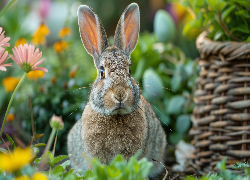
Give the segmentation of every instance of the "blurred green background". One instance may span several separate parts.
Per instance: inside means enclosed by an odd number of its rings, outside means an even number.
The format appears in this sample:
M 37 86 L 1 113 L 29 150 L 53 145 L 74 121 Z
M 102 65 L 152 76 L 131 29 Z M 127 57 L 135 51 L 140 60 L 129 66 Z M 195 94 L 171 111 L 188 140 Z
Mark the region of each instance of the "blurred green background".
M 35 81 L 35 75 L 30 75 L 30 79 L 26 80 L 17 93 L 10 111 L 13 116 L 8 120 L 3 133 L 8 133 L 19 145 L 28 144 L 32 132 L 28 94 L 31 96 L 34 117 L 37 132 L 46 134 L 39 140 L 46 143 L 51 130 L 49 120 L 53 114 L 63 117 L 65 128 L 59 132 L 56 154 L 66 154 L 66 140 L 68 131 L 80 117 L 87 102 L 91 86 L 96 76 L 96 71 L 92 57 L 88 55 L 81 42 L 77 20 L 77 9 L 79 5 L 84 4 L 89 5 L 99 16 L 105 28 L 111 44 L 113 43 L 113 37 L 117 23 L 123 11 L 129 3 L 135 2 L 139 5 L 141 26 L 138 44 L 131 56 L 133 66 L 131 67 L 132 75 L 141 87 L 143 95 L 152 105 L 167 134 L 169 144 L 176 144 L 181 139 L 188 140 L 187 132 L 191 125 L 189 116 L 194 106 L 192 99 L 195 86 L 195 79 L 198 75 L 198 68 L 196 59 L 198 53 L 195 47 L 194 38 L 201 32 L 191 30 L 187 33 L 187 37 L 182 37 L 183 24 L 192 19 L 192 15 L 182 6 L 177 3 L 169 3 L 164 0 L 137 0 L 133 1 L 127 0 L 122 1 L 112 0 L 73 0 L 17 0 L 13 5 L 0 19 L 0 25 L 5 31 L 5 36 L 11 37 L 10 48 L 5 48 L 12 54 L 11 48 L 22 38 L 32 45 L 32 40 L 36 31 L 42 23 L 46 24 L 50 32 L 46 39 L 46 43 L 36 45 L 43 52 L 44 66 L 50 71 Z M 20 77 L 22 73 L 15 63 L 5 72 L 0 72 L 0 119 L 2 120 L 12 92 L 6 92 L 6 87 L 3 83 L 7 77 Z M 65 25 L 71 29 L 70 35 L 60 39 L 58 33 Z M 55 43 L 62 42 L 68 47 L 60 46 L 60 51 L 55 49 Z M 9 1 L 0 0 L 0 10 Z M 8 81 L 9 86 L 15 86 L 14 82 Z

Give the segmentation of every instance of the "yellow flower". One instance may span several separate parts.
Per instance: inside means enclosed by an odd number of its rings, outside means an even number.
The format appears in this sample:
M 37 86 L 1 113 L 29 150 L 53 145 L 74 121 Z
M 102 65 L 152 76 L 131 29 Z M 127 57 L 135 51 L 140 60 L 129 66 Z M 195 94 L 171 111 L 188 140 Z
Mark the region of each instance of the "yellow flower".
M 173 2 L 172 5 L 173 13 L 177 15 L 176 16 L 179 18 L 177 19 L 182 19 L 184 16 L 186 12 L 186 8 L 183 6 L 178 2 Z
M 53 47 L 55 52 L 60 53 L 61 52 L 68 47 L 68 43 L 66 41 L 62 40 L 63 41 L 59 41 L 55 43 Z
M 45 36 L 34 35 L 32 38 L 32 43 L 37 46 L 40 45 L 38 44 L 44 45 L 46 41 Z
M 13 151 L 9 154 L 3 154 L 5 153 L 0 154 L 0 169 L 7 172 L 13 172 L 20 169 L 28 164 L 30 159 L 32 158 L 32 152 L 30 148 L 23 149 L 19 147 L 13 152 Z
M 10 113 L 7 115 L 7 122 L 13 121 L 15 118 L 14 114 Z
M 70 28 L 68 27 L 64 27 L 61 29 L 60 30 L 58 34 L 60 38 L 63 38 L 69 35 L 71 35 L 72 32 Z
M 14 90 L 21 78 L 20 77 L 16 78 L 9 76 L 11 77 L 8 77 L 3 80 L 3 84 L 5 88 L 5 90 L 7 93 L 13 91 L 14 91 Z
M 29 177 L 26 175 L 22 176 L 20 176 L 13 179 L 14 180 L 29 180 Z
M 193 39 L 197 37 L 201 32 L 201 30 L 195 27 L 194 27 L 190 29 L 186 32 L 186 36 L 184 36 L 188 39 Z M 183 20 L 184 23 L 188 23 L 194 19 L 195 19 L 194 14 L 193 16 L 193 12 L 188 10 L 184 19 Z
M 47 176 L 45 174 L 38 172 L 34 173 L 34 175 L 32 176 L 32 180 L 48 180 Z
M 48 36 L 50 34 L 50 30 L 49 29 L 45 23 L 42 23 L 33 35 L 32 40 L 33 44 L 35 45 L 44 44 L 46 41 L 45 36 Z
M 39 78 L 45 77 L 44 76 L 45 73 L 43 71 L 35 70 L 33 71 L 31 71 L 28 73 L 27 74 L 28 79 L 34 79 L 35 81 Z
M 15 43 L 15 47 L 18 47 L 19 45 L 23 45 L 27 43 L 27 40 L 21 37 L 21 38 L 18 39 Z

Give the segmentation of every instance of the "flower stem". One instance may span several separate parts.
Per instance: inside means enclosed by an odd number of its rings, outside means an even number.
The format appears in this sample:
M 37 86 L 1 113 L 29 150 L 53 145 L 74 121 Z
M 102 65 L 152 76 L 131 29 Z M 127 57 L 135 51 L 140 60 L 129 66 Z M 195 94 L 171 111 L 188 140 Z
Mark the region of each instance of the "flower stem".
M 16 0 L 10 0 L 6 6 L 1 10 L 0 15 L 0 19 L 1 17 L 10 7 L 15 1 L 16 3 Z
M 2 136 L 2 135 L 4 127 L 7 117 L 9 110 L 15 95 L 19 88 L 23 82 L 26 76 L 26 73 L 24 73 L 21 79 L 15 89 L 12 95 L 7 108 L 5 115 L 4 120 L 2 124 L 0 135 L 1 138 Z
M 44 156 L 41 161 L 40 166 L 39 164 L 39 169 L 40 171 L 43 170 L 44 166 L 46 162 L 45 162 L 47 154 L 47 150 L 48 152 L 52 144 L 52 142 L 54 138 L 55 134 L 57 130 L 54 128 L 53 128 L 48 141 L 46 146 L 44 152 L 43 151 Z
M 57 130 L 55 139 L 54 143 L 53 152 L 53 156 L 54 158 L 56 144 L 57 140 L 58 131 L 60 130 Z
M 221 26 L 228 36 L 237 41 L 241 41 L 241 39 L 240 39 L 232 34 L 231 34 L 229 30 L 222 20 L 221 13 L 222 12 L 218 11 L 218 17 L 220 26 Z

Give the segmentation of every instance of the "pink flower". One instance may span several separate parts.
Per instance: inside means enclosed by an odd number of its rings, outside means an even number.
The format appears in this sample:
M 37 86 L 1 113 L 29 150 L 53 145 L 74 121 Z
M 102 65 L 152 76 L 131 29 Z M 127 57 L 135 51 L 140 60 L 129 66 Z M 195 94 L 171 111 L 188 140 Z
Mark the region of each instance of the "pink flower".
M 37 47 L 36 51 L 35 49 L 35 46 L 33 45 L 23 44 L 25 45 L 19 45 L 17 49 L 17 47 L 14 47 L 14 49 L 12 49 L 14 56 L 13 55 L 9 55 L 22 69 L 23 71 L 27 73 L 30 71 L 34 70 L 38 70 L 46 72 L 48 72 L 48 70 L 46 68 L 42 67 L 36 67 L 39 65 L 43 62 L 45 58 L 44 58 L 39 61 L 42 55 L 42 52 L 39 53 L 39 49 Z
M 0 48 L 0 70 L 4 71 L 8 70 L 4 67 L 7 66 L 12 66 L 12 63 L 5 64 L 1 64 L 3 63 L 8 59 L 7 56 L 8 56 L 8 52 L 7 51 L 5 52 L 4 53 L 5 49 L 1 47 Z
M 9 47 L 10 46 L 9 43 L 7 43 L 10 39 L 10 37 L 6 37 L 5 39 L 4 35 L 5 31 L 2 32 L 3 28 L 2 30 L 2 27 L 0 27 L 0 47 L 5 46 L 5 47 Z
M 39 8 L 40 16 L 41 16 L 43 20 L 47 17 L 48 14 L 52 3 L 51 0 L 40 0 L 40 4 Z

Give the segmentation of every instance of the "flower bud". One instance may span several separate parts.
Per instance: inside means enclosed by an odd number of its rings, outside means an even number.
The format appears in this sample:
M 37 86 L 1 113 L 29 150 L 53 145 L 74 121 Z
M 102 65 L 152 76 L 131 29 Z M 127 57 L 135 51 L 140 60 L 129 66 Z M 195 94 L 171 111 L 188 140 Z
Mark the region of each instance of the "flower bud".
M 60 117 L 55 115 L 53 115 L 50 121 L 50 125 L 51 127 L 56 129 L 59 130 L 63 129 L 64 125 L 63 121 L 62 120 L 61 115 Z

